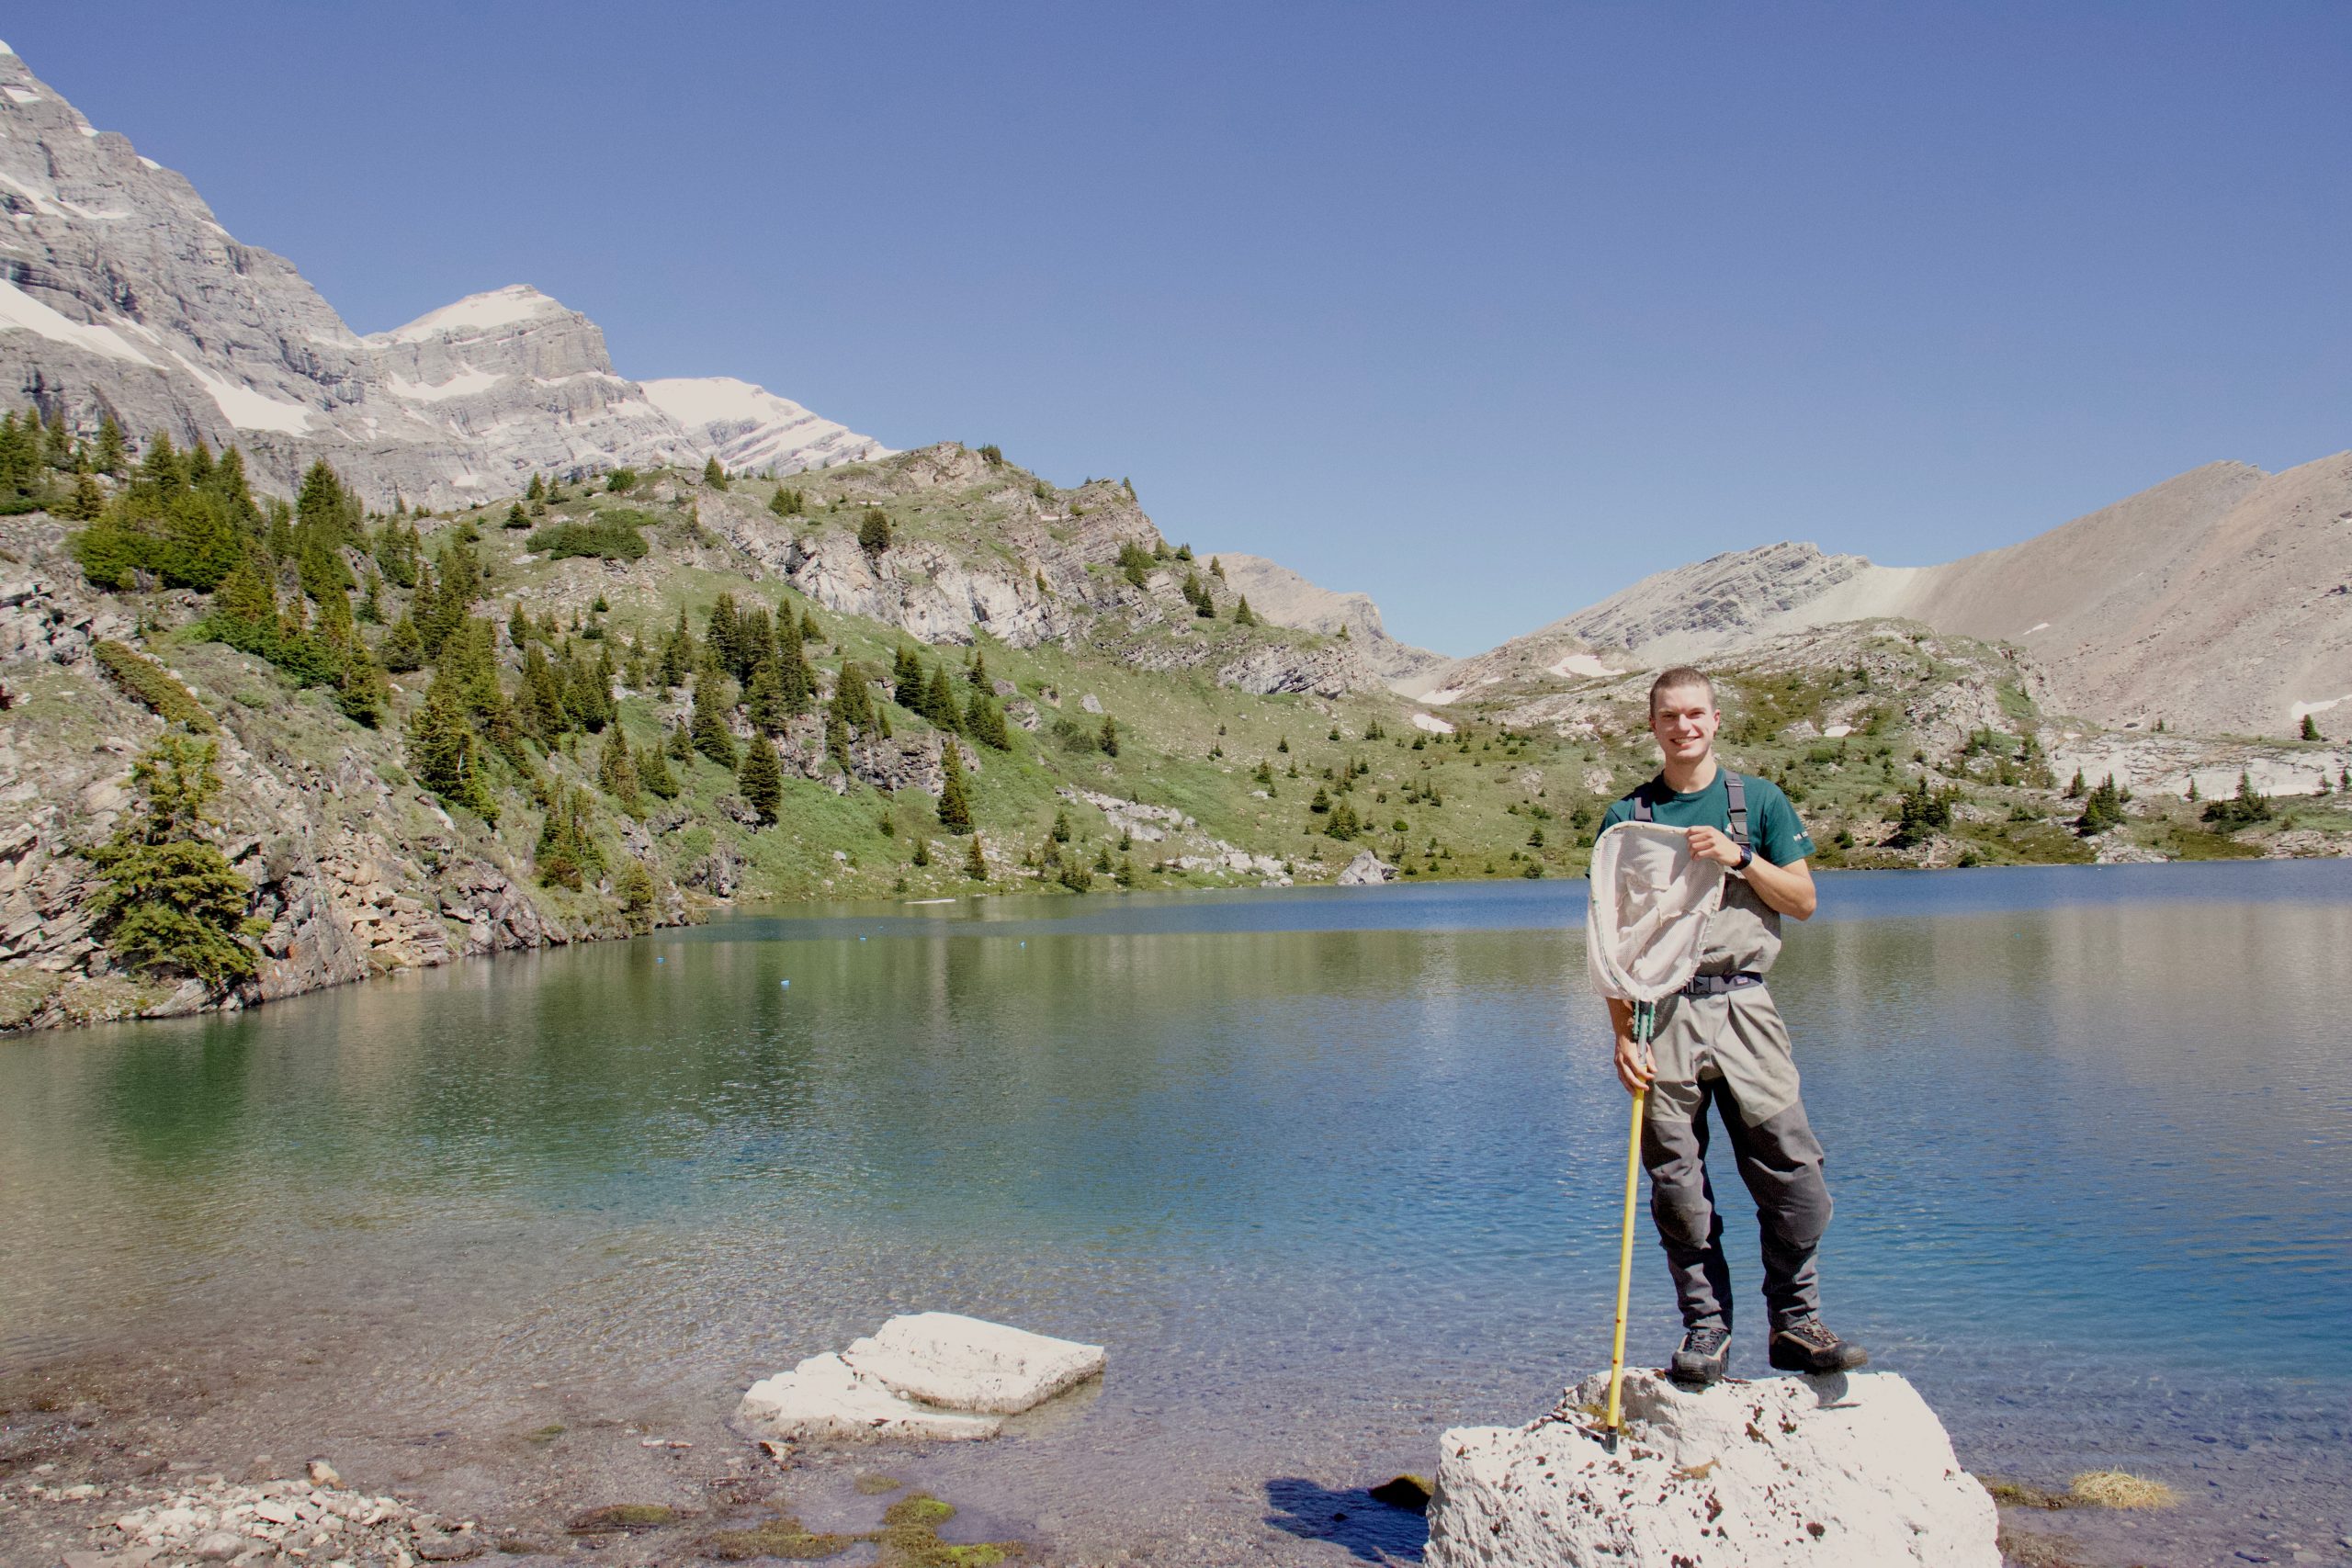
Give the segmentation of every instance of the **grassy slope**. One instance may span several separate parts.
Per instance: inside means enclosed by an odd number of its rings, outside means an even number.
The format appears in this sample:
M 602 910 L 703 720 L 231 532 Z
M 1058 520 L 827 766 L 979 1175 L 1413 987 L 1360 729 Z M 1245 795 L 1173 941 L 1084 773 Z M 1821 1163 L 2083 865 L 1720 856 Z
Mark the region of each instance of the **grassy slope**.
M 1216 660 L 1171 671 L 1136 668 L 1176 645 L 1175 626 L 1243 644 L 1322 645 L 1315 634 L 1200 622 L 1169 592 L 1165 624 L 1139 628 L 1114 616 L 1068 645 L 1019 649 L 981 639 L 990 676 L 1013 682 L 1046 721 L 1035 735 L 1015 729 L 1011 755 L 986 751 L 970 795 L 1002 890 L 1053 884 L 1018 866 L 1041 846 L 1069 786 L 1180 808 L 1216 839 L 1287 862 L 1302 879 L 1329 876 L 1367 846 L 1417 877 L 1579 874 L 1598 807 L 1650 773 L 1655 760 L 1640 724 L 1640 679 L 1586 682 L 1568 698 L 1495 689 L 1442 711 L 1468 739 L 1417 731 L 1411 705 L 1379 691 L 1339 698 L 1251 694 L 1215 683 Z M 2090 853 L 2067 825 L 2076 808 L 2049 789 L 1996 783 L 1994 756 L 1962 760 L 1932 715 L 1939 696 L 1975 688 L 2003 729 L 2030 731 L 2040 719 L 1998 649 L 1883 626 L 1815 637 L 1798 657 L 1757 657 L 1724 669 L 1725 758 L 1791 790 L 1832 865 L 2076 861 Z M 748 863 L 740 897 L 936 896 L 975 890 L 963 873 L 964 843 L 938 830 L 931 796 L 853 784 L 846 795 L 787 775 L 782 820 L 752 831 L 718 809 L 733 775 L 702 758 L 679 767 L 684 818 L 654 837 L 656 869 L 673 883 L 713 850 L 730 850 Z M 486 612 L 503 621 L 513 598 L 615 638 L 659 639 L 684 608 L 697 632 L 718 594 L 797 613 L 812 605 L 693 520 L 709 496 L 691 475 L 672 474 L 624 498 L 574 491 L 545 522 L 626 506 L 656 514 L 644 561 L 525 560 L 529 533 L 500 527 L 511 498 L 426 525 L 429 536 L 471 525 L 491 575 Z M 157 638 L 158 650 L 202 680 L 215 706 L 237 693 L 247 744 L 332 771 L 350 747 L 399 786 L 399 727 L 424 687 L 423 674 L 403 678 L 392 721 L 372 737 L 340 719 L 322 693 L 294 694 L 267 668 L 215 645 L 188 646 L 185 632 Z M 900 540 L 933 540 L 971 562 L 1017 570 L 998 536 L 1008 493 L 1033 481 L 1009 468 L 1001 482 L 881 497 Z M 1899 789 L 1926 770 L 1965 793 L 1960 818 L 1938 845 L 1883 849 Z M 786 480 L 811 499 L 800 527 L 854 529 L 875 488 L 875 464 Z M 883 671 L 904 637 L 891 626 L 815 610 L 829 642 L 810 651 L 829 670 L 849 658 Z M 459 837 L 526 864 L 538 830 L 537 812 L 512 788 L 494 829 L 458 814 Z M 2133 823 L 2131 832 L 2171 855 L 2247 853 L 2245 840 L 2206 834 L 2177 809 Z M 1371 829 L 1354 843 L 1334 841 L 1306 803 L 1359 761 L 1371 770 L 1346 797 Z M 1087 694 L 1119 721 L 1125 743 L 1115 759 L 1057 741 L 1056 716 L 1100 725 L 1079 707 Z M 632 693 L 620 706 L 633 745 L 656 745 L 684 694 Z M 1139 886 L 1211 886 L 1257 878 L 1158 868 L 1153 857 L 1189 849 L 1137 843 L 1130 852 Z M 1091 864 L 1117 830 L 1092 807 L 1073 804 L 1070 855 Z M 593 784 L 596 742 L 584 738 L 548 765 L 568 781 Z M 2318 806 L 2298 810 L 2301 825 L 2341 828 L 2346 814 Z M 735 496 L 764 502 L 773 484 L 737 480 Z M 595 903 L 593 892 L 544 895 L 558 908 Z M 1815 734 L 1836 713 L 1855 731 L 1834 740 Z M 960 674 L 964 649 L 922 649 Z M 1276 773 L 1269 799 L 1251 772 L 1263 761 Z M 920 731 L 922 721 L 892 708 L 897 733 Z M 607 854 L 618 864 L 618 834 L 606 819 Z M 910 863 L 917 841 L 930 843 L 930 865 Z

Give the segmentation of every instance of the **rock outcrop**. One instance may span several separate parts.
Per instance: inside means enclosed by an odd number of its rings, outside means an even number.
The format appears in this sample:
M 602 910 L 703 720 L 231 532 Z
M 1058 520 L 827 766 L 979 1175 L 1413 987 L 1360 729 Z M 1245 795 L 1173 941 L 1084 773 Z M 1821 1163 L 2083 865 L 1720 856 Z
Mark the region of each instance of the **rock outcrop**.
M 616 372 L 598 327 L 527 286 L 477 294 L 386 333 L 357 335 L 286 258 L 234 240 L 184 176 L 141 156 L 121 134 L 99 130 L 0 44 L 0 381 L 91 434 L 109 413 L 134 438 L 161 428 L 180 444 L 239 445 L 257 484 L 288 493 L 308 462 L 323 457 L 368 500 L 389 508 L 396 495 L 439 507 L 519 489 L 529 474 L 704 461 L 784 474 L 888 449 L 741 380 L 665 380 L 658 399 Z
M 1260 556 L 1218 552 L 1213 558 L 1221 568 L 1225 583 L 1237 594 L 1248 599 L 1255 615 L 1274 625 L 1335 636 L 1344 633 L 1364 663 L 1385 682 L 1403 682 L 1448 662 L 1443 655 L 1399 641 L 1388 634 L 1378 607 L 1366 593 L 1329 590 L 1292 570 Z
M 1872 1568 L 2000 1568 L 1996 1506 L 1983 1487 L 1961 1469 L 1939 1421 L 1905 1379 L 1884 1372 L 1724 1382 L 1704 1391 L 1685 1390 L 1647 1370 L 1625 1375 L 1625 1434 L 1614 1455 L 1603 1446 L 1600 1426 L 1609 1378 L 1600 1372 L 1570 1390 L 1555 1414 L 1522 1427 L 1455 1428 L 1443 1435 L 1426 1559 L 1431 1568 L 1544 1568 L 1607 1563 L 1613 1568 L 1869 1564 Z

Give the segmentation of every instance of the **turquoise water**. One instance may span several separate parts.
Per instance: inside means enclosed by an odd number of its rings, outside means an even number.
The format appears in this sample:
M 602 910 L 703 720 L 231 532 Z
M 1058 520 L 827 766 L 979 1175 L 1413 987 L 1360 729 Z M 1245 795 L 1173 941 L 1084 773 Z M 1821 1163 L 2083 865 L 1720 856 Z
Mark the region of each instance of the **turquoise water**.
M 197 1345 L 334 1359 L 345 1377 L 265 1386 L 271 1422 L 368 1431 L 537 1422 L 559 1400 L 718 1422 L 748 1380 L 913 1309 L 957 1309 L 1108 1344 L 1112 1369 L 1098 1397 L 1031 1433 L 910 1461 L 1011 1529 L 1073 1551 L 1154 1542 L 1192 1561 L 1410 1560 L 1413 1529 L 1347 1500 L 1396 1469 L 1428 1470 L 1445 1425 L 1524 1420 L 1606 1355 L 1626 1107 L 1584 976 L 1577 884 L 985 902 L 746 916 L 633 942 L 469 964 L 218 1019 L 51 1035 L 0 1044 L 0 1370 Z M 2341 1007 L 2352 986 L 2352 870 L 2309 863 L 1834 875 L 1775 973 L 1839 1207 L 1824 1256 L 1829 1318 L 1928 1393 L 1972 1466 L 2041 1480 L 2115 1463 L 2172 1481 L 2189 1505 L 2144 1529 L 2184 1562 L 2275 1538 L 2329 1546 L 2352 1522 L 2352 1379 L 2336 1352 L 2352 1287 L 2352 1100 Z M 1676 1335 L 1662 1265 L 1646 1233 L 1637 1256 L 1634 1354 L 1661 1359 Z M 1723 1168 L 1743 1303 L 1736 1370 L 1762 1370 L 1752 1238 L 1736 1175 Z

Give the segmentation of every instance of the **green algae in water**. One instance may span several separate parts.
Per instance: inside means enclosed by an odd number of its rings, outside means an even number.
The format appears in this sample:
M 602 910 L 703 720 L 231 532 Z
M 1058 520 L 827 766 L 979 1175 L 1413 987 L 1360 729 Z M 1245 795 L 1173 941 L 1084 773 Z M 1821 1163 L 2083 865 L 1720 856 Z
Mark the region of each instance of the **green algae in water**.
M 612 1505 L 592 1509 L 575 1517 L 568 1527 L 572 1533 L 591 1533 L 652 1529 L 674 1523 L 678 1517 L 675 1510 L 666 1506 L 655 1504 L 632 1503 Z
M 865 1473 L 857 1476 L 854 1483 L 857 1493 L 863 1495 L 879 1495 L 902 1489 L 904 1483 L 887 1475 L 873 1473 Z
M 836 1556 L 854 1544 L 870 1541 L 878 1545 L 877 1568 L 994 1568 L 1026 1550 L 1016 1542 L 948 1543 L 939 1540 L 938 1530 L 956 1515 L 956 1507 L 926 1494 L 914 1493 L 889 1506 L 879 1530 L 856 1534 L 809 1533 L 790 1512 L 781 1512 L 755 1529 L 716 1532 L 701 1543 L 705 1556 L 731 1561 L 765 1557 L 813 1562 Z M 867 1495 L 896 1489 L 903 1484 L 887 1476 L 858 1476 L 857 1490 Z

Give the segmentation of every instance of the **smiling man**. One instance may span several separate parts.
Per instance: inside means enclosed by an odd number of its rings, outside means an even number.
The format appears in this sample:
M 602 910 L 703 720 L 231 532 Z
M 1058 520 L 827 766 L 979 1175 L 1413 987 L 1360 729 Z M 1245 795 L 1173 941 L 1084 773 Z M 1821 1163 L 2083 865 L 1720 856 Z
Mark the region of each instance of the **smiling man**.
M 1664 761 L 1660 773 L 1608 808 L 1600 829 L 1634 819 L 1685 829 L 1692 853 L 1727 867 L 1722 906 L 1708 923 L 1698 976 L 1657 1008 L 1653 1051 L 1646 1056 L 1634 1039 L 1631 1006 L 1611 999 L 1617 1074 L 1628 1090 L 1649 1089 L 1641 1154 L 1651 1182 L 1651 1212 L 1668 1259 L 1686 1331 L 1668 1370 L 1677 1380 L 1704 1385 L 1727 1371 L 1733 1311 L 1721 1216 L 1706 1173 L 1710 1107 L 1720 1117 L 1758 1213 L 1772 1367 L 1822 1374 L 1863 1366 L 1867 1352 L 1840 1339 L 1821 1321 L 1816 1253 L 1833 1208 L 1823 1175 L 1824 1153 L 1807 1121 L 1787 1032 L 1763 980 L 1781 949 L 1781 918 L 1809 919 L 1817 904 L 1807 858 L 1815 848 L 1787 796 L 1768 780 L 1732 773 L 1717 764 L 1713 742 L 1722 718 L 1709 680 L 1696 669 L 1677 666 L 1657 676 L 1649 695 L 1649 724 Z

